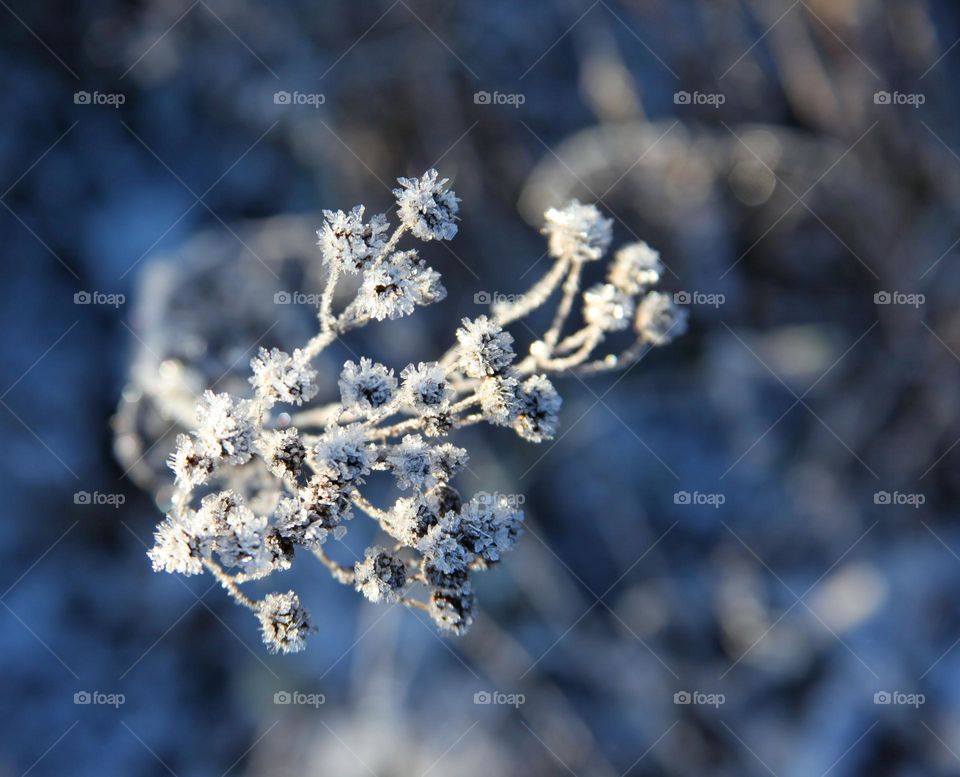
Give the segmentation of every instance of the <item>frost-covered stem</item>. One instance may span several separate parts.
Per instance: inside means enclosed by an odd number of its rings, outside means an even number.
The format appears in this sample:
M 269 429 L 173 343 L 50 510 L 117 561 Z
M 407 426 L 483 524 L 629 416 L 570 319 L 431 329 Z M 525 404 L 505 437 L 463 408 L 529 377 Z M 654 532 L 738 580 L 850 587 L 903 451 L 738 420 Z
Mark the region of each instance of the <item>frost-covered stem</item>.
M 618 356 L 614 355 L 611 360 L 610 356 L 580 365 L 573 372 L 578 375 L 588 375 L 624 369 L 639 361 L 653 346 L 644 339 L 640 338 Z
M 349 566 L 339 564 L 327 556 L 322 547 L 315 547 L 312 551 L 315 557 L 326 566 L 335 580 L 342 584 L 349 585 L 353 584 L 355 575 L 353 568 Z
M 217 563 L 210 559 L 204 558 L 202 562 L 205 568 L 209 570 L 228 593 L 237 603 L 255 612 L 259 609 L 258 604 L 253 600 L 245 595 L 238 587 L 234 579 L 223 570 Z
M 384 439 L 421 428 L 425 420 L 419 417 L 410 418 L 387 427 L 377 428 L 372 429 L 369 438 L 377 440 Z M 478 395 L 473 394 L 457 402 L 450 406 L 448 412 L 454 415 L 480 401 Z
M 563 285 L 563 295 L 557 309 L 553 322 L 541 340 L 551 351 L 556 344 L 563 326 L 571 311 L 576 294 L 579 290 L 582 267 L 582 262 L 574 261 L 572 266 Z
M 401 238 L 407 230 L 407 226 L 404 224 L 400 224 L 373 262 L 372 266 L 376 266 L 393 251 Z
M 425 612 L 429 612 L 429 607 L 426 603 L 406 595 L 399 600 L 401 604 L 408 607 L 421 610 Z
M 358 493 L 353 498 L 353 503 L 372 518 L 378 521 L 382 521 L 389 518 L 389 513 L 373 505 L 363 496 Z
M 538 360 L 538 366 L 543 369 L 551 371 L 562 371 L 570 369 L 583 363 L 589 356 L 593 350 L 603 340 L 603 334 L 599 329 L 594 329 L 593 333 L 586 340 L 580 348 L 566 357 L 556 358 L 543 358 Z
M 494 307 L 493 314 L 493 319 L 499 326 L 505 326 L 526 316 L 534 310 L 543 305 L 552 294 L 569 268 L 569 260 L 561 259 L 526 292 L 522 294 L 517 302 Z
M 332 329 L 327 330 L 323 330 L 309 340 L 303 350 L 308 361 L 310 361 L 318 355 L 336 338 L 336 332 Z
M 319 318 L 321 325 L 321 332 L 329 332 L 333 330 L 336 324 L 336 320 L 332 313 L 332 306 L 336 286 L 341 274 L 341 267 L 331 264 L 329 267 L 329 274 L 322 293 L 319 314 Z

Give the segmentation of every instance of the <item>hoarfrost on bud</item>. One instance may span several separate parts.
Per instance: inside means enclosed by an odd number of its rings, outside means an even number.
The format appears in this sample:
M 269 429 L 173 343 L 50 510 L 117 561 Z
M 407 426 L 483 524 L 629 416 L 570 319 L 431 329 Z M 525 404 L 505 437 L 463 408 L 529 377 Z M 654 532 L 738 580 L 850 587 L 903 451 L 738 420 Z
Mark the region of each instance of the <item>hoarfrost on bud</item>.
M 468 377 L 479 378 L 501 373 L 513 362 L 515 355 L 513 349 L 513 337 L 484 315 L 472 320 L 467 318 L 462 319 L 462 325 L 455 333 L 460 346 L 459 366 Z
M 324 210 L 323 214 L 326 222 L 317 233 L 323 259 L 326 264 L 341 267 L 350 273 L 356 273 L 364 269 L 380 254 L 387 242 L 386 234 L 390 227 L 384 214 L 374 215 L 368 224 L 363 222 L 364 206 L 360 205 L 355 207 L 349 212 Z
M 644 340 L 655 346 L 667 344 L 686 331 L 687 311 L 677 307 L 667 294 L 659 292 L 649 292 L 638 306 L 634 324 L 635 331 Z
M 296 428 L 291 427 L 283 430 L 271 430 L 263 432 L 258 441 L 259 450 L 270 472 L 279 478 L 294 482 L 300 477 L 307 452 Z
M 397 178 L 400 188 L 392 190 L 397 200 L 398 213 L 402 223 L 417 238 L 425 241 L 436 240 L 451 240 L 457 233 L 457 216 L 459 209 L 459 200 L 453 191 L 448 188 L 448 178 L 440 179 L 436 170 L 430 169 L 420 179 Z
M 409 405 L 418 413 L 422 415 L 435 413 L 448 404 L 454 393 L 447 380 L 444 368 L 437 362 L 420 362 L 417 366 L 409 365 L 401 371 L 402 385 L 401 394 L 403 401 Z
M 354 565 L 354 588 L 372 602 L 385 602 L 389 603 L 398 601 L 407 582 L 406 565 L 400 558 L 380 547 L 375 546 L 366 548 L 364 559 Z
M 200 557 L 193 544 L 192 539 L 185 527 L 175 518 L 168 516 L 158 525 L 154 534 L 154 545 L 147 554 L 152 563 L 153 571 L 193 575 L 201 573 L 203 568 Z
M 438 273 L 421 262 L 415 250 L 393 253 L 388 259 L 365 272 L 357 301 L 358 311 L 365 317 L 381 321 L 385 319 L 393 320 L 413 313 L 416 307 L 425 305 L 442 300 L 446 294 Z
M 657 283 L 660 278 L 663 268 L 658 252 L 651 248 L 647 243 L 641 241 L 625 245 L 615 253 L 608 275 L 608 281 L 625 293 L 631 295 L 639 294 L 643 289 Z
M 612 241 L 612 219 L 605 219 L 595 205 L 589 204 L 585 205 L 573 200 L 561 209 L 551 208 L 546 211 L 543 232 L 548 237 L 548 248 L 552 257 L 559 259 L 571 259 L 575 261 L 595 261 L 600 259 L 606 251 Z
M 343 482 L 363 482 L 362 477 L 370 472 L 370 466 L 373 454 L 373 446 L 366 442 L 364 426 L 360 422 L 343 426 L 334 426 L 326 431 L 314 448 L 314 453 L 319 462 L 324 462 L 333 467 Z
M 555 436 L 559 422 L 559 413 L 562 403 L 562 399 L 549 379 L 543 375 L 533 375 L 522 383 L 518 394 L 519 406 L 514 424 L 514 428 L 521 437 L 531 442 L 537 443 L 551 439 Z
M 303 608 L 296 593 L 292 591 L 284 593 L 272 593 L 267 595 L 259 605 L 257 614 L 260 621 L 263 640 L 271 653 L 294 653 L 302 651 L 305 647 L 305 639 L 313 629 L 311 625 L 308 612 Z
M 622 331 L 630 327 L 634 309 L 633 299 L 610 282 L 592 287 L 584 292 L 584 318 L 587 323 L 606 332 Z
M 253 443 L 258 421 L 253 404 L 248 400 L 240 400 L 226 393 L 217 394 L 208 390 L 204 394 L 198 409 L 199 426 L 195 434 L 197 440 L 201 448 L 219 458 L 225 458 L 232 464 L 244 464 L 253 456 Z
M 175 474 L 177 485 L 187 488 L 205 484 L 215 469 L 215 460 L 200 443 L 188 435 L 180 433 L 177 437 L 177 448 L 170 458 L 168 464 Z
M 519 409 L 519 401 L 518 394 L 519 384 L 516 378 L 512 376 L 490 376 L 482 379 L 477 392 L 485 419 L 496 425 L 507 426 L 512 424 Z
M 392 370 L 381 364 L 372 362 L 369 358 L 362 357 L 359 364 L 348 360 L 344 365 L 339 382 L 341 401 L 345 408 L 358 410 L 363 413 L 377 412 L 387 407 L 393 399 L 398 384 Z
M 470 586 L 459 589 L 437 589 L 432 592 L 429 603 L 429 613 L 434 623 L 442 633 L 454 636 L 461 636 L 468 631 L 474 619 L 475 598 Z
M 310 365 L 304 353 L 298 349 L 291 355 L 276 348 L 269 350 L 260 347 L 258 356 L 251 360 L 252 375 L 250 382 L 265 407 L 271 407 L 277 402 L 300 405 L 314 397 L 318 390 L 315 381 L 317 373 Z

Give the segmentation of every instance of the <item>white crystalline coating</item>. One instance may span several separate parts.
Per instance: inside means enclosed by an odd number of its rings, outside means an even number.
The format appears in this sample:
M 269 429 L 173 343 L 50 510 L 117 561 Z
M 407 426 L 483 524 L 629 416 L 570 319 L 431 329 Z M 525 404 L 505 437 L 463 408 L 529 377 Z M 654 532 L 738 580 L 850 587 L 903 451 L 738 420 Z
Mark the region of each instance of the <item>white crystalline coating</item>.
M 354 587 L 369 600 L 376 603 L 381 602 L 389 603 L 398 601 L 407 581 L 406 566 L 399 557 L 377 546 L 366 548 L 364 559 L 354 565 Z
M 365 413 L 381 410 L 389 406 L 394 397 L 398 384 L 393 372 L 385 366 L 363 356 L 358 364 L 348 360 L 344 365 L 339 382 L 341 401 L 345 408 L 358 410 Z
M 206 391 L 198 408 L 197 412 L 199 423 L 195 436 L 200 448 L 216 459 L 225 458 L 232 464 L 244 464 L 253 456 L 253 443 L 258 420 L 252 403 L 248 400 L 239 400 L 229 394 Z
M 193 545 L 191 536 L 181 523 L 173 517 L 168 516 L 158 525 L 154 534 L 154 546 L 147 552 L 154 571 L 192 575 L 201 573 L 203 569 L 200 557 Z
M 630 327 L 634 309 L 634 303 L 632 298 L 611 283 L 606 283 L 592 287 L 584 292 L 584 318 L 587 323 L 606 332 L 622 331 Z
M 534 375 L 523 382 L 518 393 L 519 405 L 514 423 L 514 427 L 519 435 L 530 442 L 538 443 L 555 437 L 559 423 L 559 412 L 562 405 L 562 399 L 550 380 L 545 375 Z
M 667 344 L 686 331 L 687 319 L 687 311 L 676 306 L 668 294 L 657 292 L 649 292 L 638 305 L 634 326 L 636 333 L 647 342 L 656 346 Z
M 643 241 L 626 244 L 616 252 L 608 274 L 608 281 L 626 294 L 635 295 L 639 293 L 645 288 L 657 283 L 662 273 L 663 269 L 659 253 Z
M 366 442 L 364 424 L 355 423 L 344 426 L 334 426 L 327 430 L 313 449 L 317 460 L 331 467 L 343 482 L 362 482 L 362 476 L 370 473 L 370 466 L 374 452 L 374 446 Z
M 260 621 L 263 640 L 272 653 L 294 653 L 302 651 L 305 647 L 306 638 L 312 630 L 308 612 L 302 606 L 296 592 L 289 591 L 285 593 L 272 593 L 267 595 L 259 605 L 257 614 Z
M 251 360 L 252 375 L 250 382 L 260 399 L 267 408 L 278 402 L 300 405 L 314 397 L 318 390 L 315 382 L 317 373 L 310 365 L 305 355 L 298 349 L 291 355 L 276 348 L 269 350 L 261 348 L 257 357 Z
M 482 315 L 473 320 L 466 318 L 462 319 L 462 326 L 455 331 L 460 348 L 459 367 L 469 377 L 479 378 L 501 373 L 512 363 L 515 357 L 513 349 L 513 337 L 494 322 Z
M 416 237 L 424 241 L 437 240 L 451 240 L 457 233 L 458 228 L 456 222 L 459 209 L 459 200 L 453 191 L 448 188 L 448 179 L 439 179 L 438 171 L 431 169 L 418 179 L 398 178 L 401 187 L 393 190 L 401 222 Z
M 591 204 L 585 205 L 574 199 L 561 209 L 551 208 L 544 213 L 545 222 L 543 233 L 548 237 L 548 248 L 551 256 L 560 259 L 571 259 L 577 261 L 595 261 L 600 259 L 609 247 L 612 239 L 612 219 L 605 219 L 596 206 Z
M 480 405 L 486 420 L 496 425 L 505 426 L 512 424 L 519 409 L 519 399 L 518 395 L 519 385 L 517 379 L 511 376 L 490 376 L 482 379 L 477 390 L 480 401 Z
M 411 364 L 404 368 L 401 374 L 402 383 L 401 394 L 402 400 L 420 414 L 435 413 L 439 410 L 445 408 L 454 394 L 447 380 L 444 368 L 437 362 L 420 362 L 415 366 Z
M 386 245 L 389 225 L 384 214 L 378 214 L 372 217 L 369 223 L 363 223 L 364 206 L 360 205 L 354 207 L 350 212 L 323 210 L 325 223 L 317 232 L 321 252 L 325 263 L 342 268 L 351 273 L 359 272 L 369 265 L 380 253 Z
M 175 474 L 176 484 L 189 489 L 196 486 L 205 484 L 216 468 L 216 458 L 208 452 L 205 447 L 192 437 L 181 433 L 177 438 L 177 447 L 167 463 Z
M 440 275 L 421 261 L 414 250 L 393 253 L 388 259 L 365 272 L 357 301 L 357 308 L 361 315 L 380 321 L 387 319 L 393 320 L 413 313 L 416 307 L 438 302 L 446 296 L 446 291 L 440 282 Z

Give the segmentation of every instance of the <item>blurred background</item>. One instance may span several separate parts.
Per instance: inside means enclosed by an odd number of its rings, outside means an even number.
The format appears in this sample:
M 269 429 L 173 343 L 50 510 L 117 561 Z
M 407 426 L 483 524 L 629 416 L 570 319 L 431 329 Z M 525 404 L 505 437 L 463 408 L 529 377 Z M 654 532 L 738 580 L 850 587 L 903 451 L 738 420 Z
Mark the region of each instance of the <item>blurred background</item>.
M 4 264 L 0 420 L 2 438 L 0 775 L 602 775 L 950 775 L 960 773 L 960 478 L 960 314 L 960 125 L 955 84 L 960 72 L 960 8 L 946 0 L 607 0 L 521 4 L 505 0 L 283 3 L 170 0 L 36 4 L 2 0 L 0 196 Z M 616 243 L 643 238 L 663 252 L 666 288 L 691 310 L 690 333 L 622 375 L 557 382 L 565 400 L 560 438 L 537 448 L 494 428 L 465 437 L 485 489 L 526 494 L 527 532 L 509 560 L 478 580 L 481 615 L 468 637 L 445 641 L 414 611 L 371 605 L 304 560 L 289 575 L 321 627 L 303 655 L 270 657 L 251 617 L 203 579 L 152 574 L 145 553 L 170 476 L 163 464 L 179 428 L 175 398 L 241 386 L 256 346 L 296 346 L 315 326 L 309 305 L 273 303 L 277 291 L 317 291 L 319 210 L 362 204 L 385 211 L 394 179 L 433 167 L 451 179 L 463 200 L 461 230 L 454 242 L 424 247 L 451 295 L 406 321 L 357 333 L 351 347 L 397 367 L 442 353 L 460 316 L 478 316 L 484 296 L 524 291 L 548 267 L 538 230 L 543 210 L 577 196 L 614 216 Z M 313 694 L 314 704 L 275 704 L 275 693 Z M 338 356 L 323 364 L 333 392 Z

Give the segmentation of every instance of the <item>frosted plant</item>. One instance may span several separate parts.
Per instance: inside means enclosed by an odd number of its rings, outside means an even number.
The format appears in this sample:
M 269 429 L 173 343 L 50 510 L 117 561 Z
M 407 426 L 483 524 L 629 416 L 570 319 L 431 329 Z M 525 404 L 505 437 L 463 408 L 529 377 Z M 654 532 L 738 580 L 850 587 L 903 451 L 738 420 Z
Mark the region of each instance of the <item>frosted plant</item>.
M 480 492 L 465 500 L 452 483 L 469 459 L 466 451 L 445 439 L 458 429 L 481 422 L 512 428 L 523 439 L 537 443 L 555 436 L 562 401 L 548 374 L 586 374 L 622 368 L 635 362 L 649 346 L 662 345 L 683 331 L 686 319 L 665 295 L 649 291 L 662 270 L 657 253 L 642 242 L 618 250 L 603 283 L 581 292 L 583 265 L 600 260 L 612 241 L 611 223 L 593 206 L 575 202 L 547 212 L 545 228 L 553 266 L 528 292 L 456 327 L 450 348 L 438 359 L 394 369 L 365 357 L 344 363 L 339 379 L 340 401 L 311 405 L 319 390 L 313 360 L 336 339 L 361 325 L 405 316 L 446 296 L 438 274 L 413 249 L 397 250 L 407 234 L 424 241 L 453 239 L 457 232 L 459 200 L 433 169 L 418 179 L 401 179 L 395 193 L 400 223 L 392 232 L 384 214 L 364 221 L 365 208 L 325 212 L 318 243 L 328 274 L 318 305 L 319 331 L 294 353 L 262 349 L 251 363 L 252 399 L 207 391 L 198 405 L 196 430 L 180 436 L 169 463 L 176 476 L 172 507 L 157 529 L 149 555 L 155 570 L 188 575 L 210 572 L 236 601 L 256 613 L 268 649 L 287 653 L 302 650 L 313 625 L 296 592 L 271 593 L 255 601 L 240 586 L 290 568 L 298 550 L 318 558 L 337 582 L 351 586 L 372 602 L 398 603 L 425 611 L 444 634 L 462 634 L 473 623 L 475 602 L 470 577 L 500 561 L 520 536 L 523 516 L 505 497 Z M 327 552 L 331 542 L 342 538 L 356 513 L 376 521 L 384 538 L 353 564 L 337 562 Z M 519 357 L 516 340 L 505 328 L 545 305 L 556 294 L 559 298 L 550 327 Z M 391 473 L 398 493 L 392 505 L 374 506 L 363 493 L 372 472 Z M 346 273 L 361 275 L 357 296 L 340 311 L 333 310 L 336 286 Z M 594 355 L 609 335 L 633 331 L 633 341 L 620 354 Z M 579 299 L 581 324 L 569 324 Z

